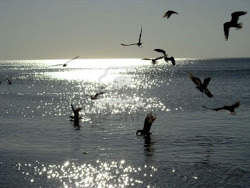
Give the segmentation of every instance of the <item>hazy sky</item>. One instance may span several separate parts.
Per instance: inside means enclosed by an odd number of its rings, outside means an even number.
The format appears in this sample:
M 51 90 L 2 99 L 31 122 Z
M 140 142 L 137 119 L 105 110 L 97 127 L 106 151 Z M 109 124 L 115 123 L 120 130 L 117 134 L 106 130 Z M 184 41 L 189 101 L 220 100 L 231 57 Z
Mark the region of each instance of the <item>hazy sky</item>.
M 0 0 L 0 59 L 69 59 L 78 55 L 82 58 L 131 58 L 154 57 L 160 55 L 152 50 L 158 48 L 165 49 L 169 55 L 178 58 L 202 58 L 225 57 L 250 57 L 250 0 L 39 0 Z M 249 12 L 240 18 L 240 22 L 243 22 L 243 29 L 239 30 L 231 29 L 228 41 L 225 41 L 223 30 L 223 23 L 231 20 L 231 13 L 240 10 Z M 135 46 L 127 47 L 121 46 L 120 43 L 130 43 L 137 42 L 141 25 L 143 28 L 142 37 L 143 47 L 139 48 Z M 176 10 L 180 15 L 174 15 L 168 20 L 162 17 L 167 10 Z

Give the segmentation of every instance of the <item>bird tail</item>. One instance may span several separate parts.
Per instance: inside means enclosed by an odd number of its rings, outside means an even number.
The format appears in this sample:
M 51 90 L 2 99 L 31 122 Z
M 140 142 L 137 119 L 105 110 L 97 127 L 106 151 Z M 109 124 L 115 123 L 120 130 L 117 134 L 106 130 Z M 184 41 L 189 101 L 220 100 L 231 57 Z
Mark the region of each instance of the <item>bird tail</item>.
M 236 28 L 237 30 L 242 28 L 243 27 L 243 23 L 242 22 L 236 25 L 238 26 Z

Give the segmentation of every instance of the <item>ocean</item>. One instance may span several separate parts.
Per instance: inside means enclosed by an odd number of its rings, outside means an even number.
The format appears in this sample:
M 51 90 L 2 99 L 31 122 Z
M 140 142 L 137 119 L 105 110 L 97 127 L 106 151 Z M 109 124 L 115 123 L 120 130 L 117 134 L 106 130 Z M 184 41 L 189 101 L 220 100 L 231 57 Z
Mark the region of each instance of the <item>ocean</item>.
M 206 59 L 183 59 L 176 59 L 176 66 L 162 61 L 153 66 L 149 61 L 137 59 L 77 59 L 68 63 L 66 67 L 61 66 L 68 60 L 16 60 L 0 61 L 0 177 L 0 187 L 102 187 L 250 187 L 250 107 L 250 58 Z M 208 77 L 212 77 L 208 87 L 214 97 L 210 98 L 199 91 L 189 77 L 188 72 L 203 80 Z M 157 117 L 151 128 L 152 133 L 149 137 L 137 136 L 136 131 L 143 128 L 144 120 L 149 111 Z M 214 111 L 201 107 L 215 108 L 233 104 L 240 100 L 240 105 L 235 116 L 226 111 Z M 82 118 L 77 126 L 68 119 L 72 115 L 71 102 L 75 108 L 82 107 L 80 114 Z M 98 100 L 91 100 L 89 96 L 100 92 L 105 92 L 98 96 Z M 7 78 L 13 83 L 8 84 Z

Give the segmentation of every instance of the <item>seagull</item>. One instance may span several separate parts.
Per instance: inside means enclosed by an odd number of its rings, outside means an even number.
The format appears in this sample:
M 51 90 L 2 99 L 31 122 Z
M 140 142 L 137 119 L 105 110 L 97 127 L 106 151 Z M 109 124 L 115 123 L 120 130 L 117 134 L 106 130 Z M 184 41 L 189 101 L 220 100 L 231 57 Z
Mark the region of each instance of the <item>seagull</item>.
M 7 77 L 6 80 L 7 80 L 9 85 L 13 84 L 12 83 Z
M 154 51 L 161 53 L 163 53 L 164 56 L 163 57 L 166 62 L 171 61 L 172 65 L 175 66 L 176 62 L 175 64 L 175 60 L 174 57 L 168 57 L 168 54 L 166 54 L 165 50 L 159 49 L 154 49 Z
M 206 95 L 211 98 L 212 96 L 213 98 L 213 96 L 207 87 L 211 79 L 210 77 L 204 79 L 204 81 L 202 84 L 201 80 L 190 73 L 188 73 L 189 78 L 197 85 L 196 88 L 203 93 L 204 91 Z
M 143 46 L 142 45 L 141 39 L 142 31 L 142 27 L 141 25 L 141 29 L 139 37 L 139 41 L 137 43 L 127 44 L 123 44 L 123 43 L 120 45 L 124 46 L 128 46 L 137 45 L 139 47 Z
M 214 110 L 214 111 L 227 110 L 232 114 L 230 115 L 235 115 L 236 114 L 235 109 L 236 109 L 240 106 L 240 102 L 239 101 L 234 104 L 230 106 L 225 105 L 225 106 L 217 108 L 209 108 L 205 106 L 201 106 L 207 109 Z
M 236 29 L 240 29 L 244 26 L 243 25 L 242 23 L 238 23 L 238 20 L 240 16 L 247 14 L 247 12 L 245 11 L 236 11 L 238 12 L 233 12 L 231 15 L 231 21 L 229 22 L 224 23 L 223 27 L 224 27 L 225 40 L 228 40 L 229 34 L 229 30 L 231 27 L 235 27 Z
M 93 95 L 85 95 L 88 96 L 92 99 L 90 100 L 95 100 L 99 98 L 96 98 L 100 95 L 106 93 L 104 92 L 98 92 L 100 93 L 96 93 L 93 97 Z
M 63 67 L 66 67 L 69 62 L 75 59 L 79 58 L 79 56 L 77 56 L 72 59 L 68 61 L 64 64 L 63 63 Z
M 141 136 L 141 135 L 146 136 L 150 135 L 151 133 L 149 132 L 151 128 L 153 122 L 154 122 L 156 118 L 157 117 L 153 115 L 151 111 L 150 113 L 148 113 L 145 119 L 144 124 L 143 130 L 137 130 L 136 135 Z
M 80 119 L 82 119 L 79 115 L 79 113 L 82 109 L 82 107 L 79 107 L 75 109 L 72 103 L 71 102 L 71 107 L 74 114 L 74 116 L 70 116 L 72 122 L 74 119 L 74 122 L 78 124 Z
M 166 18 L 166 16 L 168 20 L 169 18 L 172 14 L 177 14 L 178 16 L 178 13 L 174 11 L 170 10 L 166 12 L 163 16 L 163 18 Z
M 144 58 L 141 60 L 151 60 L 151 62 L 153 65 L 157 63 L 156 61 L 163 58 L 165 56 L 160 56 L 162 57 L 152 58 Z

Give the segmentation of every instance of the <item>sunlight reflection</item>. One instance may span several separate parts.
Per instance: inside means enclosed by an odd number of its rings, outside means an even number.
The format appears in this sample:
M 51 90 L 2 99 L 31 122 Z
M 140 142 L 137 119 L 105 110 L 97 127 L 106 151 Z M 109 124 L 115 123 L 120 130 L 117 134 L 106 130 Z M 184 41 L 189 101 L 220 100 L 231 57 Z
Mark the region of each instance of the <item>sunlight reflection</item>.
M 125 159 L 121 161 L 119 162 L 111 161 L 113 162 L 106 162 L 96 161 L 96 164 L 82 164 L 82 165 L 67 161 L 62 165 L 40 165 L 38 161 L 33 165 L 19 164 L 21 163 L 16 164 L 17 169 L 25 175 L 25 179 L 27 179 L 32 183 L 38 182 L 40 178 L 45 177 L 48 179 L 60 182 L 63 187 L 117 187 L 138 186 L 144 182 L 141 178 L 141 173 L 144 176 L 152 177 L 157 170 L 154 166 L 144 166 L 144 168 L 137 167 L 133 167 L 130 165 L 126 165 Z

